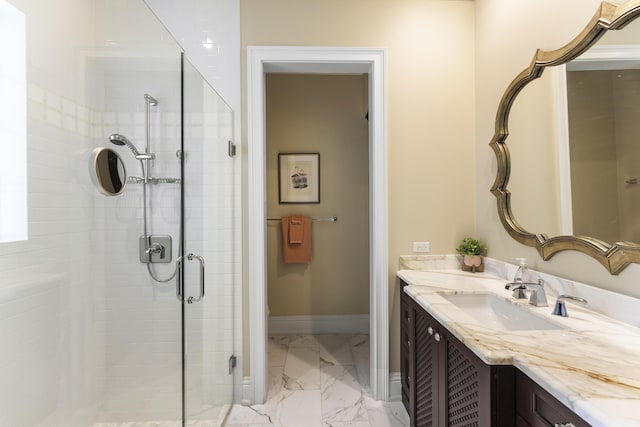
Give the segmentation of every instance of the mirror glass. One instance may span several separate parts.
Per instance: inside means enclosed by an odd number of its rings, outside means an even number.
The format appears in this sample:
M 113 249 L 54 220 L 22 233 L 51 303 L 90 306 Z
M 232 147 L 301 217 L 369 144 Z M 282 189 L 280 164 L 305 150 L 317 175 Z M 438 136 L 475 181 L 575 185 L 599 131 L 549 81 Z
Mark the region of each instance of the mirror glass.
M 117 152 L 109 148 L 99 148 L 94 151 L 93 162 L 96 181 L 96 185 L 100 192 L 108 196 L 113 196 L 121 194 L 125 190 L 127 177 L 124 164 Z
M 586 53 L 567 64 L 566 72 L 571 181 L 572 217 L 574 234 L 593 236 L 607 242 L 640 242 L 640 221 L 637 215 L 640 211 L 640 186 L 636 184 L 640 174 L 640 113 L 640 22 L 634 21 L 620 31 L 610 31 Z
M 551 236 L 565 234 L 591 236 L 606 242 L 640 242 L 640 221 L 635 221 L 634 212 L 640 212 L 640 161 L 640 141 L 635 142 L 635 135 L 640 134 L 640 52 L 640 22 L 634 21 L 623 30 L 608 32 L 584 54 L 563 66 L 547 67 L 541 77 L 529 83 L 515 99 L 509 118 L 509 144 L 512 172 L 509 185 L 513 214 L 525 229 L 539 231 Z M 531 186 L 533 175 L 545 177 Z M 566 176 L 562 176 L 563 169 L 568 170 Z M 545 215 L 539 214 L 543 206 Z
M 541 77 L 529 83 L 515 99 L 509 118 L 509 137 L 507 142 L 511 156 L 511 175 L 508 187 L 511 192 L 511 205 L 514 216 L 525 229 L 552 235 L 565 234 L 562 225 L 562 213 L 560 203 L 560 193 L 558 147 L 558 130 L 556 124 L 557 104 L 554 98 L 555 92 L 553 74 L 546 69 Z
M 634 0 L 618 6 L 611 4 L 601 8 L 580 35 L 565 46 L 554 51 L 537 51 L 532 64 L 514 79 L 505 92 L 498 108 L 496 120 L 496 133 L 490 144 L 499 160 L 496 180 L 491 190 L 498 200 L 498 212 L 505 228 L 513 238 L 525 245 L 536 247 L 544 260 L 563 250 L 578 250 L 595 258 L 613 274 L 617 274 L 631 262 L 640 262 L 640 121 L 640 21 L 635 19 L 640 13 L 640 0 Z

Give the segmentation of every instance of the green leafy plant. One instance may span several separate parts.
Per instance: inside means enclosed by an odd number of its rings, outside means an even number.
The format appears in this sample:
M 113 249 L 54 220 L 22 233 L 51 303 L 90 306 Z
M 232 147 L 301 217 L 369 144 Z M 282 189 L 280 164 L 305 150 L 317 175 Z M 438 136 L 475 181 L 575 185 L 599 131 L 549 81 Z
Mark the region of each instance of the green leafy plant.
M 457 246 L 456 251 L 460 254 L 473 256 L 476 255 L 484 255 L 488 249 L 486 245 L 482 243 L 478 240 L 471 237 L 467 237 L 462 240 L 462 243 Z

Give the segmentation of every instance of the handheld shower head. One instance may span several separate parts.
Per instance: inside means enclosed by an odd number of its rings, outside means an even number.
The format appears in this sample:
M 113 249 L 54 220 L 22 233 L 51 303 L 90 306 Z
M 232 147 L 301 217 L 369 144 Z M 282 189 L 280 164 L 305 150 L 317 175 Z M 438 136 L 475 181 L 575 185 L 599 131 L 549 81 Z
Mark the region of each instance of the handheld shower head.
M 140 154 L 133 143 L 127 138 L 123 135 L 119 134 L 113 134 L 109 136 L 109 141 L 114 144 L 120 146 L 126 146 L 133 152 L 134 156 L 139 156 Z

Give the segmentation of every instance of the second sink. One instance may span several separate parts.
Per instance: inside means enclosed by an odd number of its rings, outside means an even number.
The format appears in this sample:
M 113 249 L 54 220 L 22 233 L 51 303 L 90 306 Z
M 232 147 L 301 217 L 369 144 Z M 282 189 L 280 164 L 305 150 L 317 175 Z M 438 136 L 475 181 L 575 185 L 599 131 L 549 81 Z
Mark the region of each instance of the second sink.
M 468 294 L 441 294 L 441 296 L 454 305 L 476 320 L 483 326 L 492 329 L 504 331 L 541 330 L 563 329 L 563 327 L 538 316 L 530 311 L 515 304 L 510 303 L 503 298 L 490 293 L 470 293 Z

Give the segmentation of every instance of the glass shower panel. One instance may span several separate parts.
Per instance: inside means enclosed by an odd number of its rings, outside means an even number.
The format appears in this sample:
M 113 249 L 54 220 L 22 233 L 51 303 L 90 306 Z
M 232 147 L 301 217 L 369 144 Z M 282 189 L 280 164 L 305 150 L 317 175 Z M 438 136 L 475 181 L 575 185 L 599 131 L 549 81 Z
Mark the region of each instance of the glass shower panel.
M 129 177 L 124 193 L 116 197 L 95 196 L 95 245 L 104 255 L 96 261 L 96 276 L 103 278 L 99 306 L 103 332 L 101 370 L 102 393 L 97 403 L 97 425 L 110 427 L 132 422 L 167 422 L 178 423 L 181 419 L 181 373 L 182 369 L 181 338 L 182 305 L 175 296 L 175 261 L 180 248 L 180 160 L 176 155 L 181 145 L 181 49 L 141 0 L 95 0 L 95 47 L 87 52 L 85 62 L 89 78 L 93 139 L 96 147 L 108 147 L 118 152 L 124 163 Z M 167 263 L 148 264 L 141 262 L 139 240 L 144 234 L 170 236 L 171 261 Z M 132 144 L 113 145 L 109 137 L 115 134 L 121 135 Z M 150 154 L 152 160 L 141 160 L 139 154 Z M 153 97 L 157 102 L 152 102 L 145 95 Z M 150 179 L 144 184 L 145 175 Z
M 184 356 L 186 417 L 188 421 L 205 421 L 205 426 L 220 426 L 232 402 L 233 377 L 230 368 L 233 346 L 232 326 L 234 253 L 233 234 L 235 161 L 229 154 L 229 142 L 232 138 L 233 128 L 232 110 L 206 82 L 189 61 L 185 59 L 183 65 L 184 179 L 183 183 L 184 199 L 184 252 L 202 256 L 205 261 L 205 295 L 200 301 L 185 304 Z M 194 260 L 184 263 L 185 296 L 197 296 L 200 291 L 200 264 Z

